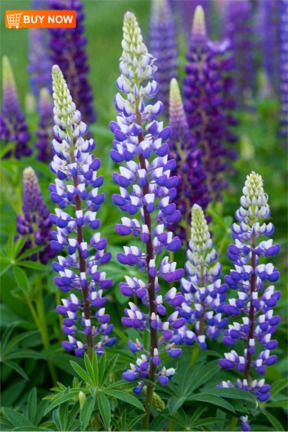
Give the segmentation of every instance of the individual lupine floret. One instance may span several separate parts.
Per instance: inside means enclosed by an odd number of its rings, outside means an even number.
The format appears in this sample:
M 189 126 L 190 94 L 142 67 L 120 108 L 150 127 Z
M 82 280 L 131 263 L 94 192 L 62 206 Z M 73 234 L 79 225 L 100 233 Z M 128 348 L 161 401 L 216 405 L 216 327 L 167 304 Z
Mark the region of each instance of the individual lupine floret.
M 45 204 L 41 193 L 37 177 L 34 171 L 30 166 L 23 171 L 23 205 L 22 207 L 23 215 L 17 215 L 17 231 L 20 235 L 16 238 L 27 236 L 24 246 L 19 255 L 22 254 L 30 249 L 40 246 L 44 248 L 38 252 L 33 253 L 28 259 L 34 261 L 39 260 L 42 264 L 46 264 L 50 258 L 55 257 L 55 253 L 50 247 L 52 224 L 49 218 L 50 214 L 48 209 Z
M 132 235 L 139 238 L 138 246 L 124 246 L 124 253 L 118 253 L 118 261 L 129 266 L 137 266 L 146 276 L 144 280 L 126 276 L 126 283 L 120 283 L 120 291 L 126 296 L 136 295 L 144 305 L 142 309 L 131 302 L 125 311 L 126 317 L 121 320 L 126 327 L 133 327 L 150 333 L 150 350 L 146 350 L 139 341 L 129 341 L 130 349 L 138 354 L 138 360 L 122 376 L 129 381 L 148 378 L 152 381 L 158 379 L 161 384 L 166 385 L 173 374 L 174 369 L 168 370 L 161 364 L 160 353 L 165 351 L 173 357 L 178 357 L 182 352 L 171 343 L 174 329 L 184 325 L 185 321 L 174 312 L 166 319 L 164 317 L 166 313 L 165 302 L 173 306 L 181 304 L 184 297 L 173 288 L 163 297 L 160 293 L 159 278 L 171 283 L 183 277 L 183 269 L 176 269 L 176 264 L 165 257 L 159 262 L 159 255 L 167 251 L 177 251 L 181 246 L 180 239 L 165 229 L 179 220 L 180 214 L 173 202 L 176 194 L 177 177 L 171 177 L 170 173 L 176 166 L 175 160 L 168 160 L 169 145 L 164 143 L 170 134 L 170 128 L 164 128 L 163 123 L 156 120 L 163 110 L 163 105 L 159 100 L 154 104 L 145 105 L 144 98 L 151 99 L 157 94 L 158 84 L 153 78 L 156 69 L 153 57 L 149 54 L 145 45 L 135 16 L 128 11 L 124 18 L 122 47 L 123 51 L 120 61 L 120 76 L 117 80 L 117 87 L 124 95 L 117 94 L 115 98 L 115 106 L 119 114 L 116 122 L 111 122 L 110 126 L 115 138 L 110 156 L 115 163 L 123 163 L 120 167 L 120 173 L 114 173 L 113 178 L 120 187 L 120 194 L 113 195 L 113 202 L 128 215 L 122 218 L 122 223 L 116 225 L 116 232 L 123 236 Z M 150 412 L 150 405 L 153 392 L 153 384 L 149 383 L 147 387 L 146 404 L 146 422 Z M 143 386 L 138 384 L 136 392 Z
M 229 42 L 225 40 L 221 42 L 210 42 L 207 37 L 204 13 L 201 7 L 197 6 L 194 17 L 189 50 L 187 57 L 188 63 L 185 67 L 186 76 L 184 80 L 183 92 L 185 99 L 184 107 L 187 117 L 188 124 L 197 145 L 203 152 L 203 164 L 209 194 L 216 200 L 221 199 L 221 192 L 227 185 L 226 175 L 231 171 L 230 160 L 234 160 L 237 155 L 234 149 L 227 147 L 226 144 L 234 144 L 237 140 L 236 136 L 230 131 L 230 127 L 235 125 L 237 120 L 231 115 L 235 104 L 229 95 L 233 82 L 230 71 L 234 64 L 229 54 Z
M 234 263 L 235 269 L 230 271 L 230 275 L 225 277 L 225 281 L 230 288 L 237 291 L 237 298 L 230 298 L 229 303 L 222 305 L 221 310 L 229 315 L 241 318 L 228 326 L 224 333 L 223 342 L 230 347 L 242 340 L 246 346 L 241 356 L 234 350 L 225 354 L 225 359 L 220 359 L 220 365 L 225 369 L 236 369 L 243 374 L 243 380 L 238 380 L 236 386 L 253 393 L 260 402 L 268 400 L 270 396 L 270 385 L 266 384 L 264 379 L 252 379 L 251 369 L 262 376 L 266 372 L 266 367 L 274 364 L 278 357 L 270 352 L 277 347 L 278 343 L 272 337 L 280 320 L 280 316 L 274 314 L 273 309 L 276 305 L 281 295 L 280 291 L 275 291 L 273 283 L 279 279 L 279 272 L 271 263 L 265 264 L 260 261 L 261 257 L 270 257 L 276 255 L 280 249 L 279 243 L 274 245 L 272 239 L 261 241 L 261 237 L 270 237 L 274 231 L 273 223 L 262 223 L 263 219 L 269 218 L 270 212 L 267 196 L 263 189 L 263 182 L 261 176 L 253 172 L 247 177 L 240 202 L 241 206 L 235 215 L 239 223 L 232 224 L 232 235 L 236 243 L 228 247 L 228 256 Z M 265 281 L 269 283 L 265 289 Z M 226 386 L 225 381 L 221 386 Z M 234 386 L 230 382 L 229 386 Z
M 175 332 L 173 339 L 177 343 L 184 343 L 191 345 L 194 341 L 198 342 L 202 349 L 207 349 L 206 338 L 215 339 L 219 337 L 221 331 L 227 324 L 227 318 L 223 318 L 219 311 L 226 298 L 227 285 L 221 283 L 220 275 L 222 269 L 221 265 L 217 260 L 218 256 L 213 246 L 206 219 L 203 211 L 199 205 L 194 204 L 192 208 L 191 238 L 187 252 L 187 256 L 188 260 L 185 266 L 186 273 L 188 278 L 181 278 L 181 288 L 185 301 L 177 310 L 180 316 L 186 319 L 186 325 Z
M 58 229 L 52 235 L 51 247 L 58 252 L 66 252 L 67 256 L 58 255 L 58 262 L 53 262 L 53 269 L 60 274 L 55 279 L 56 284 L 65 294 L 73 290 L 69 297 L 61 299 L 63 304 L 57 307 L 57 311 L 66 317 L 63 321 L 63 331 L 68 337 L 68 341 L 63 342 L 62 346 L 69 351 L 74 351 L 77 356 L 82 356 L 87 349 L 90 357 L 95 350 L 98 355 L 103 354 L 105 346 L 110 346 L 115 342 L 115 338 L 109 336 L 113 328 L 109 315 L 105 313 L 104 307 L 106 300 L 102 293 L 112 286 L 112 279 L 107 279 L 105 272 L 100 271 L 100 266 L 110 261 L 112 255 L 105 251 L 107 240 L 101 237 L 99 231 L 89 237 L 87 227 L 97 231 L 101 223 L 97 217 L 97 212 L 104 199 L 104 194 L 98 192 L 98 188 L 103 184 L 103 177 L 96 174 L 101 162 L 91 154 L 95 147 L 94 139 L 85 140 L 84 137 L 87 132 L 87 126 L 81 119 L 81 113 L 77 110 L 61 71 L 59 67 L 55 65 L 52 70 L 54 109 L 54 119 L 55 125 L 53 131 L 56 137 L 52 142 L 54 154 L 53 160 L 50 166 L 52 171 L 57 177 L 55 183 L 50 185 L 51 200 L 58 205 L 51 219 Z M 82 292 L 82 299 L 78 298 Z
M 170 79 L 178 77 L 178 63 L 177 42 L 176 29 L 173 15 L 172 14 L 168 0 L 153 0 L 150 21 L 150 49 L 151 53 L 155 58 L 155 65 L 157 66 L 157 70 L 155 73 L 155 79 L 158 83 L 159 87 L 158 98 L 164 105 L 167 114 L 168 114 L 169 96 L 169 91 Z
M 2 111 L 0 117 L 0 140 L 7 144 L 10 143 L 15 143 L 15 147 L 4 156 L 9 157 L 13 155 L 17 160 L 25 156 L 29 156 L 33 151 L 28 147 L 28 143 L 31 137 L 27 126 L 25 117 L 21 110 L 13 73 L 8 57 L 4 56 L 2 61 L 3 73 L 3 90 Z
M 169 123 L 171 130 L 171 135 L 169 141 L 169 156 L 176 161 L 176 169 L 171 173 L 178 177 L 177 194 L 174 200 L 178 210 L 180 210 L 182 217 L 180 222 L 172 226 L 173 232 L 177 233 L 182 240 L 190 236 L 191 209 L 194 203 L 200 205 L 203 210 L 205 210 L 210 200 L 207 189 L 207 187 L 204 183 L 206 178 L 203 168 L 202 161 L 202 151 L 196 146 L 196 142 L 189 129 L 180 93 L 180 90 L 176 79 L 172 79 L 170 86 Z
M 248 0 L 231 0 L 226 3 L 226 11 L 225 22 L 223 26 L 225 30 L 225 36 L 230 40 L 232 49 L 233 50 L 236 67 L 234 70 L 235 80 L 235 93 L 239 106 L 242 106 L 248 103 L 256 89 L 256 74 L 257 66 L 255 60 L 255 52 L 256 46 L 254 39 L 254 35 L 252 17 L 252 3 Z
M 47 29 L 37 28 L 30 28 L 29 31 L 29 62 L 27 70 L 30 74 L 30 91 L 38 98 L 39 97 L 41 88 L 47 88 L 50 92 L 52 88 L 51 74 L 51 70 L 52 64 L 50 56 L 49 47 L 49 33 Z
M 84 26 L 85 15 L 83 11 L 83 4 L 78 0 L 50 0 L 50 9 L 57 10 L 76 10 L 77 15 L 76 22 L 76 27 L 72 29 L 58 28 L 50 29 L 51 38 L 50 43 L 52 62 L 60 67 L 67 82 L 74 102 L 82 114 L 83 120 L 88 124 L 92 123 L 96 118 L 95 111 L 93 107 L 93 97 L 91 87 L 88 81 L 87 75 L 89 71 L 89 67 L 87 61 L 86 47 L 87 40 L 84 35 L 85 25 Z
M 45 88 L 41 88 L 40 92 L 39 105 L 38 110 L 39 114 L 38 128 L 36 132 L 37 140 L 35 147 L 38 149 L 37 155 L 37 159 L 44 162 L 51 161 L 53 154 L 51 146 L 51 141 L 53 137 L 52 133 L 53 123 L 53 103 L 50 94 L 49 90 Z

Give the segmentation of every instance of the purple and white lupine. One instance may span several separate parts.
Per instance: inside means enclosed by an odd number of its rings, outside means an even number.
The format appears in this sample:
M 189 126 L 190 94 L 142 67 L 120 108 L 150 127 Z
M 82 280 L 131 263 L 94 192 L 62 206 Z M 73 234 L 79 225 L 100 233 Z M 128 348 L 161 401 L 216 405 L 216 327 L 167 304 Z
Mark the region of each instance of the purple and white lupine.
M 281 317 L 274 314 L 273 310 L 282 294 L 275 290 L 273 283 L 279 279 L 279 272 L 272 263 L 262 262 L 261 258 L 269 258 L 277 254 L 281 247 L 277 244 L 273 245 L 273 239 L 262 240 L 262 237 L 270 237 L 274 232 L 274 227 L 272 223 L 262 223 L 262 220 L 270 217 L 270 211 L 268 203 L 268 198 L 263 189 L 263 182 L 261 176 L 253 172 L 247 177 L 240 202 L 241 206 L 235 215 L 239 223 L 232 224 L 232 235 L 235 240 L 235 244 L 231 244 L 228 249 L 228 257 L 233 261 L 235 269 L 231 270 L 229 275 L 225 277 L 225 281 L 230 288 L 237 291 L 237 298 L 230 298 L 226 304 L 222 305 L 221 310 L 230 316 L 236 317 L 237 321 L 230 324 L 224 333 L 223 342 L 230 347 L 234 345 L 239 341 L 243 341 L 246 346 L 242 355 L 234 350 L 225 354 L 225 359 L 220 359 L 220 365 L 227 370 L 236 369 L 243 374 L 243 379 L 238 379 L 235 386 L 251 392 L 255 395 L 260 402 L 268 401 L 270 394 L 270 385 L 265 383 L 265 379 L 254 379 L 255 373 L 265 375 L 266 367 L 274 364 L 278 357 L 270 352 L 277 347 L 278 341 L 272 338 Z M 221 383 L 220 387 L 234 387 L 234 384 L 229 381 Z M 242 421 L 243 430 L 248 430 L 249 424 Z M 265 281 L 269 283 L 265 288 Z
M 247 105 L 251 99 L 251 96 L 255 94 L 256 86 L 256 75 L 257 67 L 255 59 L 255 49 L 256 49 L 254 37 L 253 22 L 252 3 L 248 0 L 231 0 L 225 3 L 226 6 L 225 21 L 223 25 L 225 35 L 230 41 L 234 56 L 236 67 L 234 70 L 235 82 L 235 96 L 240 107 Z
M 164 297 L 160 294 L 160 279 L 172 284 L 183 276 L 183 269 L 176 269 L 176 262 L 170 262 L 167 256 L 163 256 L 163 252 L 174 252 L 181 247 L 180 239 L 167 230 L 170 224 L 178 221 L 180 213 L 173 201 L 176 195 L 177 177 L 171 177 L 170 172 L 175 169 L 176 161 L 168 159 L 169 146 L 165 142 L 170 136 L 170 127 L 163 127 L 163 122 L 158 122 L 157 117 L 163 112 L 163 105 L 160 101 L 145 105 L 145 99 L 153 99 L 158 90 L 158 84 L 153 78 L 156 69 L 153 56 L 149 54 L 143 41 L 140 28 L 134 15 L 128 11 L 124 17 L 122 48 L 123 52 L 120 61 L 120 76 L 115 83 L 122 94 L 118 93 L 115 98 L 115 106 L 118 112 L 117 122 L 111 122 L 110 127 L 114 134 L 113 149 L 110 154 L 113 161 L 120 164 L 120 172 L 113 173 L 113 179 L 120 187 L 120 194 L 113 195 L 113 202 L 127 214 L 115 228 L 118 234 L 126 236 L 131 234 L 141 240 L 132 246 L 124 246 L 124 253 L 119 253 L 117 257 L 121 264 L 138 267 L 144 274 L 143 280 L 136 277 L 125 276 L 126 281 L 120 284 L 121 293 L 128 297 L 136 295 L 143 305 L 142 309 L 131 301 L 125 311 L 125 317 L 121 321 L 126 328 L 135 328 L 141 332 L 149 332 L 149 349 L 137 340 L 129 340 L 130 351 L 137 353 L 137 360 L 122 376 L 129 381 L 140 380 L 133 392 L 139 393 L 143 387 L 143 379 L 148 378 L 151 382 L 147 384 L 145 425 L 149 419 L 153 389 L 153 382 L 158 381 L 162 385 L 166 385 L 175 372 L 174 368 L 166 369 L 161 360 L 161 352 L 166 351 L 171 357 L 176 358 L 181 354 L 181 349 L 175 347 L 171 340 L 175 329 L 184 325 L 185 319 L 180 317 L 177 311 L 172 312 L 168 318 L 164 318 L 166 314 L 165 302 L 174 307 L 182 303 L 183 297 L 173 286 Z
M 179 235 L 182 240 L 189 238 L 190 234 L 191 209 L 194 203 L 200 205 L 203 210 L 205 210 L 210 200 L 205 182 L 206 176 L 203 169 L 202 160 L 202 150 L 196 147 L 196 142 L 189 129 L 182 101 L 179 87 L 176 79 L 172 79 L 170 86 L 169 123 L 171 130 L 171 135 L 169 141 L 169 158 L 176 160 L 176 169 L 171 173 L 178 177 L 177 194 L 174 200 L 178 210 L 180 210 L 182 216 L 180 221 L 171 226 L 171 230 Z
M 100 160 L 95 158 L 92 153 L 95 147 L 95 142 L 92 138 L 88 140 L 84 138 L 88 128 L 81 118 L 81 114 L 76 108 L 60 68 L 54 64 L 52 71 L 54 110 L 54 119 L 55 125 L 53 129 L 56 138 L 52 142 L 54 157 L 50 166 L 52 172 L 56 174 L 55 184 L 50 184 L 51 200 L 58 205 L 50 220 L 56 225 L 57 231 L 52 233 L 51 246 L 53 250 L 67 254 L 58 256 L 58 262 L 52 263 L 53 269 L 60 274 L 54 280 L 61 291 L 70 295 L 62 299 L 62 305 L 57 305 L 57 311 L 65 317 L 63 321 L 63 331 L 69 339 L 61 344 L 66 350 L 75 352 L 76 356 L 83 356 L 86 349 L 91 357 L 94 351 L 99 355 L 103 354 L 105 346 L 110 346 L 115 342 L 115 338 L 110 336 L 114 325 L 109 323 L 110 317 L 105 311 L 106 299 L 103 295 L 104 291 L 111 287 L 113 279 L 107 279 L 105 272 L 100 271 L 100 266 L 110 261 L 111 253 L 105 251 L 107 241 L 97 230 L 91 237 L 87 228 L 98 230 L 100 223 L 96 213 L 104 200 L 104 194 L 97 191 L 103 182 L 103 177 L 96 174 L 100 166 Z
M 4 142 L 4 144 L 13 143 L 15 144 L 13 149 L 5 154 L 5 158 L 13 156 L 17 159 L 20 159 L 25 156 L 29 156 L 32 152 L 31 148 L 29 148 L 28 144 L 31 137 L 26 122 L 25 115 L 22 113 L 20 105 L 12 68 L 8 58 L 4 56 L 2 61 L 3 79 L 3 90 L 2 109 L 0 117 L 0 140 Z
M 220 336 L 221 330 L 227 325 L 228 319 L 223 317 L 219 311 L 226 298 L 227 285 L 221 283 L 220 277 L 222 268 L 221 264 L 217 261 L 218 257 L 216 250 L 214 248 L 206 219 L 203 211 L 199 205 L 193 204 L 192 211 L 191 237 L 187 251 L 187 261 L 185 265 L 186 277 L 181 279 L 181 290 L 184 296 L 185 300 L 181 306 L 177 308 L 180 316 L 186 319 L 186 325 L 175 331 L 173 339 L 176 343 L 183 343 L 190 345 L 197 342 L 204 351 L 207 347 L 206 338 L 214 340 Z
M 52 64 L 50 56 L 49 47 L 49 33 L 47 29 L 31 28 L 29 31 L 29 63 L 27 69 L 30 75 L 30 91 L 38 100 L 40 93 L 41 88 L 46 88 L 52 91 L 51 70 Z
M 45 88 L 41 88 L 40 92 L 39 103 L 38 112 L 39 110 L 39 115 L 38 128 L 36 132 L 37 141 L 35 145 L 38 151 L 37 154 L 37 159 L 44 162 L 51 162 L 53 153 L 51 146 L 51 141 L 53 137 L 52 131 L 53 125 L 53 104 L 51 96 L 49 90 Z
M 69 87 L 73 100 L 80 111 L 84 121 L 88 124 L 92 123 L 96 118 L 95 111 L 93 107 L 93 97 L 92 90 L 87 77 L 89 70 L 87 59 L 86 48 L 87 39 L 84 35 L 85 25 L 84 26 L 85 15 L 83 11 L 83 4 L 78 0 L 50 0 L 50 9 L 57 10 L 76 10 L 77 15 L 76 22 L 76 27 L 73 29 L 55 28 L 49 30 L 51 35 L 50 42 L 51 55 L 53 64 L 57 64 L 61 69 Z
M 230 131 L 230 127 L 235 125 L 236 121 L 232 114 L 235 103 L 229 94 L 233 85 L 233 81 L 231 77 L 232 59 L 229 54 L 229 42 L 225 40 L 221 42 L 209 42 L 206 31 L 204 11 L 199 5 L 195 12 L 192 29 L 190 47 L 187 57 L 188 62 L 185 66 L 186 77 L 184 79 L 183 91 L 185 99 L 184 108 L 186 113 L 188 124 L 196 143 L 203 153 L 202 160 L 209 194 L 216 200 L 221 199 L 221 191 L 228 185 L 226 176 L 231 170 L 231 166 L 228 162 L 235 159 L 237 155 L 236 151 L 225 144 L 234 144 L 237 140 L 236 136 Z
M 19 234 L 16 239 L 27 235 L 27 238 L 19 256 L 30 249 L 37 247 L 42 247 L 41 251 L 34 252 L 26 259 L 34 261 L 39 260 L 42 264 L 46 264 L 50 258 L 54 258 L 56 254 L 50 247 L 52 224 L 50 220 L 50 213 L 43 200 L 43 199 L 37 177 L 34 171 L 30 166 L 23 171 L 23 204 L 22 208 L 23 214 L 17 216 L 17 225 L 16 229 Z
M 288 0 L 281 0 L 280 3 L 280 107 L 280 134 L 286 141 L 288 138 Z M 287 140 L 284 144 L 287 145 Z
M 159 84 L 158 98 L 164 105 L 166 113 L 168 115 L 169 95 L 169 89 L 171 78 L 177 78 L 178 74 L 178 63 L 177 40 L 176 30 L 174 18 L 172 14 L 168 0 L 153 0 L 152 5 L 150 23 L 150 49 L 151 53 L 155 58 L 155 65 L 157 66 L 157 70 L 155 73 L 155 79 Z

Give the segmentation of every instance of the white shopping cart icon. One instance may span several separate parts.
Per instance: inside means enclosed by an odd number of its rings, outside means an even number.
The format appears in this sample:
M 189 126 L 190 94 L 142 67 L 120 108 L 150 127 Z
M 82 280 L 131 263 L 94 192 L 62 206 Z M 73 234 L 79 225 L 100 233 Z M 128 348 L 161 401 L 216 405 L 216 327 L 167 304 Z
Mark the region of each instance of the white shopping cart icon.
M 7 14 L 7 17 L 9 29 L 11 29 L 13 27 L 17 29 L 19 29 L 19 26 L 21 17 L 20 16 L 24 13 L 20 13 L 16 14 Z

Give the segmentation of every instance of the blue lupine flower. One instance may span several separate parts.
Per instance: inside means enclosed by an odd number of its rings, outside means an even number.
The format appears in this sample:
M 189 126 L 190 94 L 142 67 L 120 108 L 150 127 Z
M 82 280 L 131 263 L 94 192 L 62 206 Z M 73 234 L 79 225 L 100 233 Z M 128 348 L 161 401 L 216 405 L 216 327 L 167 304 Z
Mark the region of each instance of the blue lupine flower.
M 155 74 L 155 79 L 158 83 L 159 87 L 158 98 L 164 105 L 166 112 L 168 113 L 170 79 L 178 77 L 178 64 L 177 41 L 175 22 L 172 14 L 168 0 L 152 0 L 152 6 L 150 24 L 150 49 L 151 53 L 155 58 L 155 64 L 157 67 Z
M 182 215 L 181 221 L 172 225 L 171 229 L 183 240 L 190 236 L 190 231 L 191 209 L 194 203 L 198 204 L 205 210 L 210 200 L 207 190 L 207 186 L 204 184 L 206 177 L 203 169 L 202 158 L 202 151 L 196 146 L 196 142 L 189 129 L 180 93 L 180 90 L 176 79 L 172 79 L 170 86 L 169 123 L 171 130 L 171 135 L 169 141 L 169 156 L 176 161 L 176 169 L 171 173 L 178 176 L 177 195 L 174 200 Z
M 230 72 L 233 65 L 232 59 L 229 55 L 229 43 L 226 39 L 222 42 L 210 42 L 207 36 L 203 9 L 197 5 L 193 22 L 189 51 L 187 55 L 188 62 L 185 66 L 186 76 L 184 80 L 183 94 L 185 99 L 184 108 L 186 113 L 188 124 L 196 143 L 203 153 L 202 159 L 209 194 L 216 200 L 221 199 L 221 190 L 227 186 L 226 174 L 232 169 L 228 161 L 237 158 L 236 150 L 226 147 L 226 143 L 233 144 L 237 141 L 236 137 L 229 128 L 237 123 L 231 113 L 236 104 L 230 94 L 233 83 Z
M 221 310 L 231 316 L 241 317 L 242 321 L 233 322 L 224 333 L 223 341 L 227 346 L 232 346 L 241 340 L 247 344 L 242 356 L 234 350 L 225 354 L 225 359 L 220 360 L 221 366 L 225 369 L 236 369 L 243 374 L 244 380 L 238 380 L 236 386 L 252 392 L 260 402 L 268 400 L 270 396 L 270 385 L 266 384 L 264 379 L 252 380 L 250 374 L 251 367 L 261 376 L 265 373 L 266 367 L 274 364 L 278 357 L 270 352 L 278 346 L 277 340 L 273 339 L 273 335 L 280 320 L 280 316 L 274 315 L 273 309 L 276 305 L 281 295 L 280 291 L 275 291 L 273 283 L 279 279 L 279 273 L 272 263 L 261 263 L 261 257 L 270 257 L 276 255 L 280 249 L 279 244 L 273 245 L 273 239 L 262 240 L 261 236 L 270 237 L 274 231 L 273 223 L 263 224 L 260 220 L 269 218 L 270 212 L 261 176 L 253 172 L 247 177 L 243 191 L 243 195 L 240 200 L 241 207 L 236 211 L 236 217 L 239 222 L 232 225 L 232 235 L 236 243 L 228 247 L 228 256 L 233 262 L 236 268 L 224 279 L 230 288 L 237 291 L 237 298 L 230 298 L 228 303 L 222 306 Z M 221 386 L 233 386 L 233 384 L 224 382 Z M 265 281 L 269 283 L 265 289 Z M 259 345 L 260 350 L 255 351 Z
M 125 276 L 126 281 L 120 284 L 121 293 L 126 296 L 136 295 L 144 305 L 143 309 L 131 302 L 125 310 L 125 316 L 122 320 L 124 326 L 142 331 L 150 331 L 150 350 L 147 352 L 139 340 L 129 342 L 130 350 L 138 354 L 137 364 L 131 364 L 131 368 L 123 373 L 123 377 L 129 381 L 147 378 L 154 382 L 156 374 L 161 385 L 166 385 L 175 371 L 161 366 L 160 352 L 165 351 L 175 358 L 181 354 L 181 350 L 176 348 L 171 341 L 174 329 L 184 325 L 185 319 L 178 316 L 179 312 L 173 312 L 167 319 L 163 319 L 166 313 L 165 301 L 172 306 L 181 304 L 184 297 L 173 288 L 163 297 L 160 293 L 159 277 L 171 283 L 183 277 L 183 269 L 176 269 L 176 262 L 170 262 L 166 255 L 159 260 L 159 255 L 166 251 L 177 251 L 181 246 L 180 239 L 165 229 L 179 220 L 180 213 L 172 201 L 176 195 L 177 177 L 170 177 L 171 170 L 175 169 L 176 162 L 168 159 L 168 144 L 163 143 L 170 137 L 170 128 L 163 128 L 163 123 L 156 120 L 163 110 L 163 104 L 159 101 L 145 106 L 144 99 L 152 99 L 158 91 L 158 84 L 153 78 L 156 68 L 154 64 L 155 59 L 149 54 L 145 45 L 135 16 L 128 11 L 125 15 L 123 29 L 124 35 L 122 43 L 123 51 L 120 61 L 120 70 L 121 74 L 116 83 L 123 96 L 118 93 L 115 98 L 115 106 L 118 112 L 117 122 L 111 122 L 110 127 L 114 134 L 113 149 L 110 154 L 113 161 L 120 164 L 120 173 L 113 173 L 114 182 L 120 186 L 120 194 L 113 195 L 113 202 L 127 214 L 116 227 L 117 233 L 123 236 L 132 235 L 139 238 L 138 246 L 124 246 L 124 253 L 119 253 L 117 257 L 120 263 L 131 266 L 136 266 L 147 275 L 144 280 L 135 277 Z M 136 393 L 140 391 L 141 385 L 135 388 Z
M 51 200 L 59 206 L 55 210 L 56 214 L 51 215 L 52 222 L 56 224 L 57 230 L 52 236 L 51 247 L 58 252 L 66 251 L 67 256 L 58 255 L 58 262 L 53 262 L 53 269 L 60 274 L 55 279 L 56 284 L 64 293 L 76 290 L 69 297 L 62 300 L 63 305 L 56 307 L 59 313 L 67 317 L 63 321 L 63 332 L 68 336 L 68 340 L 62 344 L 66 350 L 75 351 L 76 356 L 82 356 L 87 348 L 89 355 L 95 350 L 98 355 L 102 355 L 105 346 L 109 346 L 115 342 L 115 338 L 108 337 L 114 326 L 109 323 L 110 317 L 105 312 L 106 298 L 102 296 L 104 291 L 112 286 L 112 279 L 106 279 L 106 273 L 99 270 L 100 265 L 109 262 L 112 254 L 105 252 L 107 242 L 106 238 L 101 238 L 99 231 L 87 238 L 86 227 L 95 230 L 99 228 L 100 222 L 97 218 L 96 213 L 104 200 L 104 194 L 98 192 L 98 188 L 103 184 L 103 177 L 96 174 L 101 162 L 91 154 L 95 147 L 94 139 L 87 140 L 83 138 L 87 132 L 87 126 L 81 119 L 81 115 L 72 100 L 69 90 L 59 67 L 55 65 L 52 69 L 54 109 L 54 117 L 55 125 L 53 131 L 56 137 L 52 142 L 54 154 L 53 160 L 50 166 L 52 171 L 57 177 L 55 183 L 50 185 Z M 83 292 L 81 301 L 77 294 Z M 97 313 L 92 312 L 96 307 Z
M 173 340 L 177 343 L 184 343 L 191 345 L 194 341 L 198 342 L 202 349 L 206 349 L 206 338 L 215 339 L 219 337 L 221 331 L 227 324 L 227 318 L 223 318 L 219 311 L 226 298 L 227 285 L 221 283 L 220 277 L 222 268 L 221 264 L 217 261 L 218 256 L 213 246 L 207 223 L 203 211 L 199 205 L 194 204 L 192 208 L 191 238 L 187 252 L 187 260 L 185 267 L 187 278 L 181 278 L 181 289 L 185 299 L 181 307 L 177 308 L 181 317 L 186 318 L 186 325 L 175 332 Z
M 49 33 L 47 29 L 31 28 L 29 31 L 29 62 L 27 70 L 30 74 L 30 85 L 31 93 L 35 95 L 38 99 L 40 92 L 41 88 L 46 87 L 50 92 L 52 87 L 51 72 L 52 63 L 51 61 L 49 49 Z

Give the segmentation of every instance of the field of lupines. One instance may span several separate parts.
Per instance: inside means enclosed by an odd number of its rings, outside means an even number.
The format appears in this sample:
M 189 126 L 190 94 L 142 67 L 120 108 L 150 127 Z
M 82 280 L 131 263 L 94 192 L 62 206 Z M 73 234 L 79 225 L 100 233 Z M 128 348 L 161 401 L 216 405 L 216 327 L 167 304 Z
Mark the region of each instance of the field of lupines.
M 288 0 L 33 0 L 1 0 L 2 12 L 6 9 L 77 9 L 77 29 L 2 30 L 2 107 L 0 119 L 1 159 L 1 370 L 2 392 L 0 418 L 2 431 L 121 431 L 140 430 L 163 431 L 250 431 L 287 431 L 287 303 L 286 220 L 287 212 L 286 167 L 288 99 Z

